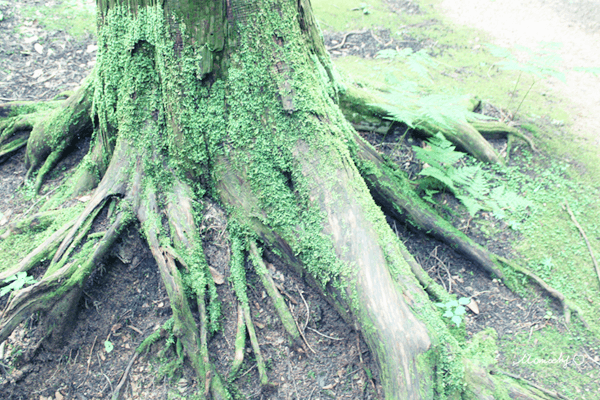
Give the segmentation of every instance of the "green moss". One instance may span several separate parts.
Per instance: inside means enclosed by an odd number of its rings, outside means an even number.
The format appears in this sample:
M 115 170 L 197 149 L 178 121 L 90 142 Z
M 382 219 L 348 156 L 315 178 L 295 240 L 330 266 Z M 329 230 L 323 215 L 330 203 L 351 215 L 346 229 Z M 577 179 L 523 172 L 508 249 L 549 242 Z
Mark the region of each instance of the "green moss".
M 229 30 L 229 40 L 221 45 L 190 30 L 184 16 L 169 13 L 150 2 L 151 6 L 128 9 L 101 2 L 102 18 L 98 35 L 99 50 L 96 74 L 93 81 L 94 97 L 93 111 L 99 120 L 95 139 L 116 147 L 134 142 L 135 153 L 124 167 L 133 174 L 134 167 L 144 171 L 142 202 L 156 200 L 160 209 L 169 201 L 160 193 L 171 193 L 173 177 L 188 183 L 200 195 L 226 196 L 232 252 L 231 280 L 239 300 L 247 306 L 244 254 L 247 240 L 269 239 L 257 233 L 267 231 L 290 246 L 291 256 L 303 264 L 306 271 L 329 293 L 339 293 L 334 301 L 347 304 L 368 337 L 377 330 L 372 317 L 363 311 L 356 285 L 357 271 L 347 245 L 336 245 L 324 228 L 328 223 L 326 212 L 348 203 L 355 204 L 366 224 L 373 227 L 376 240 L 399 292 L 402 287 L 418 287 L 400 252 L 400 243 L 387 224 L 384 215 L 374 202 L 352 159 L 353 130 L 335 104 L 338 88 L 329 65 L 318 56 L 318 51 L 298 27 L 296 9 L 267 1 L 265 5 L 281 12 L 254 14 L 252 23 L 246 23 L 243 15 L 236 15 L 238 23 Z M 461 392 L 464 373 L 460 359 L 460 348 L 423 291 L 415 291 L 413 308 L 432 334 L 434 345 L 427 357 L 435 361 L 437 376 L 431 378 L 440 397 L 452 397 Z M 189 269 L 181 275 L 189 294 L 203 299 L 208 288 L 212 305 L 217 303 L 196 232 L 191 234 L 197 244 L 191 248 L 174 247 Z M 153 211 L 142 228 L 146 233 L 159 235 L 163 247 L 174 246 L 160 216 Z M 433 365 L 422 362 L 418 372 L 427 380 L 433 372 Z M 381 356 L 386 355 L 383 345 L 372 349 Z M 217 311 L 209 311 L 211 321 L 216 322 Z M 226 183 L 236 190 L 225 194 Z M 308 163 L 299 153 L 312 157 Z M 215 21 L 214 33 L 220 29 Z
M 28 254 L 41 244 L 64 225 L 79 214 L 83 209 L 83 204 L 77 204 L 72 207 L 66 208 L 57 213 L 51 224 L 45 225 L 35 225 L 30 229 L 26 229 L 17 234 L 11 234 L 7 239 L 0 241 L 0 260 L 1 270 L 7 270 L 14 266 L 15 260 L 20 260 L 23 254 Z

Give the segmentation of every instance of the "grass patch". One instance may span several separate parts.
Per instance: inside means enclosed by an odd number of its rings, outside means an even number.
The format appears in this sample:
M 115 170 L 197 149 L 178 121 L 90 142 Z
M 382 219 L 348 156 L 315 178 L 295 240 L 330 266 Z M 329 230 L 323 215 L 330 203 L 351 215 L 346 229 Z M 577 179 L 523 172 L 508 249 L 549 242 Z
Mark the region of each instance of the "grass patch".
M 88 34 L 96 35 L 96 12 L 95 1 L 89 0 L 56 0 L 46 2 L 32 6 L 27 6 L 22 9 L 22 13 L 25 17 L 36 21 L 48 30 L 53 31 L 64 30 L 72 36 L 76 38 L 81 38 Z

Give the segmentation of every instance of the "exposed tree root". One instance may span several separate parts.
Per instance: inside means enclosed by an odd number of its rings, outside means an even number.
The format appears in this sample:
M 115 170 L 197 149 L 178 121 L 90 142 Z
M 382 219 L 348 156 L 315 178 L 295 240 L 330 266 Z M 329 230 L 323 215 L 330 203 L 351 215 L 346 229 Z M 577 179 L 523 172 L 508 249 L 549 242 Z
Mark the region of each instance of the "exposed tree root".
M 168 32 L 181 33 L 159 5 L 138 7 L 135 14 L 113 2 L 99 2 L 100 21 L 98 70 L 83 86 L 48 117 L 24 127 L 32 127 L 27 146 L 27 179 L 36 175 L 36 191 L 69 146 L 92 130 L 92 119 L 99 118 L 95 135 L 71 194 L 95 189 L 81 214 L 61 228 L 9 272 L 14 273 L 37 264 L 44 258 L 53 259 L 41 281 L 14 294 L 0 320 L 0 343 L 32 312 L 44 313 L 48 336 L 59 341 L 67 320 L 72 317 L 86 279 L 117 238 L 122 228 L 137 218 L 166 288 L 174 316 L 168 327 L 177 341 L 178 362 L 183 360 L 182 349 L 195 372 L 205 398 L 232 399 L 225 381 L 217 372 L 208 353 L 209 336 L 219 330 L 219 304 L 216 285 L 224 282 L 206 263 L 197 222 L 203 195 L 217 197 L 227 210 L 231 247 L 230 281 L 239 302 L 235 354 L 229 380 L 235 379 L 243 361 L 247 331 L 255 357 L 260 383 L 267 387 L 269 380 L 250 309 L 245 273 L 247 253 L 295 346 L 302 334 L 263 263 L 257 243 L 275 252 L 333 305 L 344 319 L 362 333 L 378 365 L 385 398 L 460 398 L 479 371 L 462 364 L 463 350 L 440 317 L 429 296 L 444 301 L 450 297 L 427 276 L 394 235 L 374 200 L 392 215 L 438 237 L 468 256 L 490 273 L 504 279 L 501 263 L 509 264 L 480 247 L 435 214 L 413 191 L 406 179 L 349 128 L 335 102 L 339 90 L 307 1 L 270 3 L 283 18 L 257 18 L 256 24 L 246 24 L 246 7 L 225 8 L 223 2 L 210 2 L 206 15 L 212 38 L 196 37 L 199 41 L 171 43 Z M 502 162 L 471 124 L 459 123 L 444 130 L 448 138 L 487 162 Z M 341 101 L 380 121 L 388 115 L 370 106 L 377 102 L 350 89 Z M 105 232 L 90 233 L 96 217 L 110 201 L 110 228 Z M 424 132 L 435 133 L 440 129 L 424 120 L 418 123 Z M 140 345 L 139 351 L 163 334 L 157 331 Z M 494 381 L 486 370 L 481 386 Z M 276 59 L 264 62 L 264 48 Z M 572 310 L 560 293 L 554 293 L 566 308 Z M 180 2 L 162 2 L 176 10 Z M 283 49 L 295 47 L 300 51 L 288 54 Z M 196 306 L 199 317 L 197 321 L 192 310 Z M 489 398 L 482 392 L 474 398 Z M 228 31 L 227 21 L 235 20 Z M 289 25 L 277 26 L 280 19 Z
M 75 219 L 65 224 L 25 257 L 16 265 L 12 268 L 8 268 L 0 273 L 0 281 L 3 281 L 7 278 L 20 272 L 27 271 L 36 266 L 41 262 L 46 259 L 54 253 L 66 235 L 68 230 L 72 227 L 75 222 Z M 6 233 L 8 234 L 12 233 L 11 229 L 9 228 Z M 32 217 L 32 221 L 36 220 Z
M 12 297 L 2 315 L 0 322 L 0 342 L 4 341 L 16 327 L 20 323 L 33 312 L 41 312 L 46 315 L 46 332 L 52 335 L 53 341 L 57 342 L 61 340 L 63 331 L 69 324 L 64 322 L 73 317 L 74 308 L 77 304 L 85 282 L 94 269 L 96 265 L 110 249 L 126 222 L 120 214 L 101 240 L 88 249 L 92 252 L 81 251 L 68 262 L 64 260 L 59 263 L 52 263 L 43 278 L 35 284 L 19 291 Z
M 494 254 L 476 243 L 471 239 L 442 218 L 411 190 L 408 180 L 396 166 L 385 160 L 367 143 L 360 136 L 355 135 L 357 147 L 354 157 L 359 168 L 372 193 L 374 200 L 393 217 L 409 224 L 447 244 L 477 264 L 491 276 L 499 278 L 511 288 L 511 282 L 507 280 L 501 269 L 503 263 L 530 278 L 553 298 L 558 301 L 565 312 L 565 317 L 569 320 L 571 311 L 576 311 L 582 319 L 581 310 L 566 299 L 564 295 L 547 284 L 540 278 L 527 269 Z M 417 270 L 416 277 L 421 276 L 420 281 L 428 286 L 428 279 Z
M 0 239 L 5 239 L 12 234 L 19 234 L 26 230 L 31 229 L 37 229 L 39 230 L 44 229 L 48 226 L 54 221 L 56 216 L 60 211 L 56 210 L 51 210 L 53 211 L 42 212 L 32 216 L 14 222 L 9 224 L 7 230 Z
M 36 113 L 35 116 L 31 115 L 19 115 L 12 117 L 8 117 L 2 118 L 0 115 L 0 163 L 2 163 L 8 159 L 15 152 L 26 145 L 29 138 L 29 132 L 33 129 L 34 123 L 40 116 Z
M 254 242 L 250 242 L 250 256 L 255 266 L 255 270 L 259 276 L 264 287 L 272 300 L 277 313 L 285 329 L 291 337 L 293 342 L 293 345 L 297 347 L 300 345 L 300 333 L 297 327 L 294 319 L 283 298 L 277 289 L 273 280 L 262 259 Z
M 14 153 L 23 147 L 27 145 L 28 136 L 24 136 L 2 145 L 0 145 L 0 164 L 7 160 Z
M 483 137 L 487 139 L 498 139 L 508 137 L 512 137 L 520 139 L 526 143 L 532 151 L 537 151 L 533 140 L 528 137 L 513 126 L 507 124 L 499 121 L 472 120 L 470 123 L 476 130 L 480 132 Z M 508 153 L 506 157 L 510 157 Z
M 533 141 L 513 127 L 498 121 L 488 121 L 473 119 L 469 119 L 468 123 L 458 121 L 448 122 L 448 126 L 442 126 L 423 119 L 415 123 L 415 129 L 421 134 L 428 137 L 433 136 L 438 132 L 442 132 L 446 139 L 454 143 L 458 148 L 468 152 L 479 160 L 492 163 L 504 163 L 485 138 L 490 138 L 494 139 L 508 136 L 511 140 L 514 136 L 524 141 L 535 151 L 535 147 Z M 352 87 L 348 87 L 346 93 L 340 98 L 340 106 L 345 115 L 357 130 L 366 130 L 384 134 L 391 130 L 393 117 L 388 110 L 377 104 L 386 104 L 387 100 L 365 91 Z M 475 108 L 479 101 L 469 101 L 464 108 L 471 110 Z
M 48 116 L 35 123 L 28 139 L 26 155 L 27 179 L 32 177 L 33 173 L 37 171 L 34 187 L 38 192 L 45 178 L 45 177 L 60 160 L 64 154 L 65 150 L 83 137 L 91 134 L 93 126 L 91 116 L 91 112 L 93 93 L 92 79 L 87 79 L 85 83 L 70 97 Z
M 570 400 L 569 398 L 563 395 L 557 391 L 552 391 L 538 385 L 524 378 L 519 375 L 512 374 L 508 372 L 504 371 L 496 370 L 498 371 L 490 371 L 494 374 L 504 375 L 517 381 L 523 382 L 528 386 L 533 389 L 541 392 L 545 395 L 552 399 L 566 400 Z M 523 396 L 523 394 L 518 392 L 515 390 L 509 394 L 513 396 L 510 398 L 521 398 L 515 396 L 519 395 Z
M 0 163 L 4 162 L 15 152 L 26 145 L 30 137 L 30 133 L 34 126 L 47 117 L 51 110 L 61 105 L 62 101 L 50 101 L 41 103 L 33 102 L 11 102 L 0 105 Z
M 402 248 L 401 253 L 405 261 L 407 262 L 416 278 L 427 293 L 434 299 L 439 302 L 445 303 L 449 301 L 450 297 L 447 291 L 433 280 L 423 269 L 421 265 L 415 261 L 414 257 L 404 248 Z
M 242 305 L 245 322 L 248 333 L 252 347 L 254 353 L 259 374 L 259 378 L 261 385 L 265 386 L 269 384 L 268 376 L 267 375 L 265 362 L 261 352 L 256 333 L 252 320 L 249 305 Z
M 238 307 L 237 316 L 238 314 L 235 342 L 235 350 L 234 357 L 229 375 L 229 380 L 231 381 L 236 378 L 240 368 L 241 368 L 244 358 L 244 354 L 246 338 L 246 331 L 245 318 L 243 310 L 241 303 L 238 302 Z
M 600 268 L 596 259 L 589 240 L 584 230 L 579 223 L 576 218 L 570 207 L 568 202 L 565 201 L 566 210 L 570 216 L 572 221 L 578 229 L 587 246 L 588 250 L 596 272 L 598 278 L 600 281 Z

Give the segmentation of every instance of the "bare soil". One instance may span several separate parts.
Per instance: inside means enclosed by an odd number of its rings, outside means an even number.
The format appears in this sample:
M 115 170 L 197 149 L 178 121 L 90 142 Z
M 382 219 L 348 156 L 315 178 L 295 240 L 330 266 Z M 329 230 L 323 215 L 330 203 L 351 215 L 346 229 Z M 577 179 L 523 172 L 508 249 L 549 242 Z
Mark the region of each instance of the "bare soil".
M 0 399 L 108 399 L 133 359 L 124 394 L 125 399 L 166 399 L 170 391 L 185 397 L 199 387 L 187 365 L 170 378 L 159 373 L 161 364 L 175 357 L 173 351 L 166 352 L 166 359 L 159 357 L 165 343 L 161 341 L 151 347 L 149 352 L 133 360 L 134 350 L 147 335 L 159 329 L 171 315 L 169 302 L 156 265 L 134 226 L 130 228 L 87 286 L 78 315 L 63 346 L 56 350 L 36 343 L 37 319 L 33 316 L 9 338 L 0 350 Z M 374 362 L 362 338 L 315 291 L 271 254 L 266 254 L 273 276 L 285 295 L 291 310 L 306 338 L 303 347 L 291 347 L 269 299 L 256 276 L 249 275 L 251 311 L 258 330 L 259 342 L 269 368 L 268 375 L 274 385 L 271 391 L 261 390 L 252 353 L 248 351 L 241 375 L 235 382 L 247 399 L 382 399 Z M 66 88 L 75 88 L 94 65 L 95 45 L 91 37 L 76 41 L 63 32 L 47 32 L 33 21 L 24 21 L 18 10 L 25 4 L 34 4 L 35 0 L 19 0 L 0 6 L 6 18 L 0 25 L 0 101 L 18 99 L 40 100 L 51 99 Z M 475 299 L 479 305 L 479 314 L 466 315 L 466 331 L 468 336 L 488 327 L 497 329 L 501 341 L 513 341 L 517 331 L 539 329 L 559 321 L 545 319 L 545 298 L 541 293 L 524 300 L 487 276 L 451 249 L 422 233 L 414 232 L 390 219 L 390 225 L 429 274 L 453 293 Z M 359 33 L 332 33 L 324 35 L 326 43 L 336 58 L 350 53 L 372 58 L 378 50 L 392 46 L 421 48 L 426 45 L 406 36 L 403 43 L 391 41 L 387 31 L 366 31 Z M 36 208 L 38 199 L 26 200 L 20 185 L 24 176 L 23 155 L 21 151 L 0 167 L 0 211 L 11 221 Z M 229 246 L 224 212 L 207 201 L 203 226 L 205 254 L 210 265 L 227 277 L 229 267 Z M 223 329 L 210 340 L 210 351 L 218 370 L 226 375 L 232 359 L 237 313 L 231 287 L 226 283 L 217 287 L 223 303 Z M 408 138 L 398 145 L 401 130 L 387 136 L 385 142 L 375 135 L 363 133 L 366 138 L 408 170 L 418 170 L 410 145 L 420 145 L 419 139 Z M 469 218 L 458 211 L 453 223 L 499 254 L 509 255 L 511 250 L 506 244 L 513 234 L 504 226 L 505 234 L 489 241 L 469 222 Z M 86 152 L 84 144 L 56 169 L 63 170 L 42 187 L 42 197 L 60 183 Z M 536 377 L 524 367 L 513 366 L 500 355 L 500 362 L 504 368 L 534 381 Z M 394 12 L 419 12 L 412 2 L 396 1 L 390 3 Z M 57 39 L 40 54 L 32 37 Z M 30 39 L 19 35 L 15 28 L 26 26 Z M 114 350 L 107 352 L 104 345 L 107 340 L 114 344 Z M 448 196 L 447 205 L 458 210 L 456 202 Z M 504 224 L 487 215 L 492 224 Z M 582 365 L 583 369 L 593 369 L 595 365 Z

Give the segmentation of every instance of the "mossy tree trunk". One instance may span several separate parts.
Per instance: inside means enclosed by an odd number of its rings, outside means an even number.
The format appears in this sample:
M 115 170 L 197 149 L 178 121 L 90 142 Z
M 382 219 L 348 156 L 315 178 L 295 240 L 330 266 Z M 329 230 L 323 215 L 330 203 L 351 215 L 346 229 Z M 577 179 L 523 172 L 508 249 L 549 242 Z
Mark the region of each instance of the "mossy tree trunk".
M 228 212 L 232 257 L 231 280 L 239 301 L 239 336 L 248 330 L 259 364 L 260 354 L 246 296 L 244 257 L 249 254 L 259 275 L 265 275 L 259 248 L 269 248 L 295 268 L 328 299 L 348 322 L 360 329 L 378 363 L 385 399 L 452 398 L 492 398 L 503 390 L 487 365 L 477 364 L 461 349 L 428 296 L 447 302 L 449 296 L 428 279 L 391 230 L 378 204 L 426 229 L 443 225 L 441 236 L 475 258 L 484 258 L 489 271 L 501 275 L 497 260 L 483 257 L 482 250 L 444 222 L 411 192 L 405 178 L 360 138 L 338 108 L 338 98 L 343 91 L 325 48 L 308 0 L 162 0 L 98 0 L 98 56 L 96 68 L 85 85 L 30 133 L 26 157 L 38 189 L 65 149 L 87 129 L 93 129 L 91 148 L 70 183 L 72 196 L 94 190 L 85 210 L 5 274 L 26 270 L 46 258 L 52 260 L 42 281 L 14 295 L 1 320 L 0 341 L 5 340 L 18 323 L 35 310 L 46 314 L 54 322 L 68 317 L 87 277 L 126 225 L 137 220 L 159 268 L 173 307 L 175 331 L 209 398 L 230 398 L 226 385 L 211 363 L 206 340 L 218 328 L 219 308 L 215 285 L 202 251 L 199 227 L 203 198 L 218 199 Z M 105 205 L 111 207 L 111 226 L 106 232 L 89 234 L 94 219 Z M 276 302 L 278 311 L 293 340 L 299 336 L 287 319 L 285 302 Z M 510 386 L 525 398 L 545 398 L 542 394 Z M 190 301 L 196 301 L 200 315 L 199 325 L 195 322 Z M 259 366 L 262 384 L 268 384 L 266 372 Z

